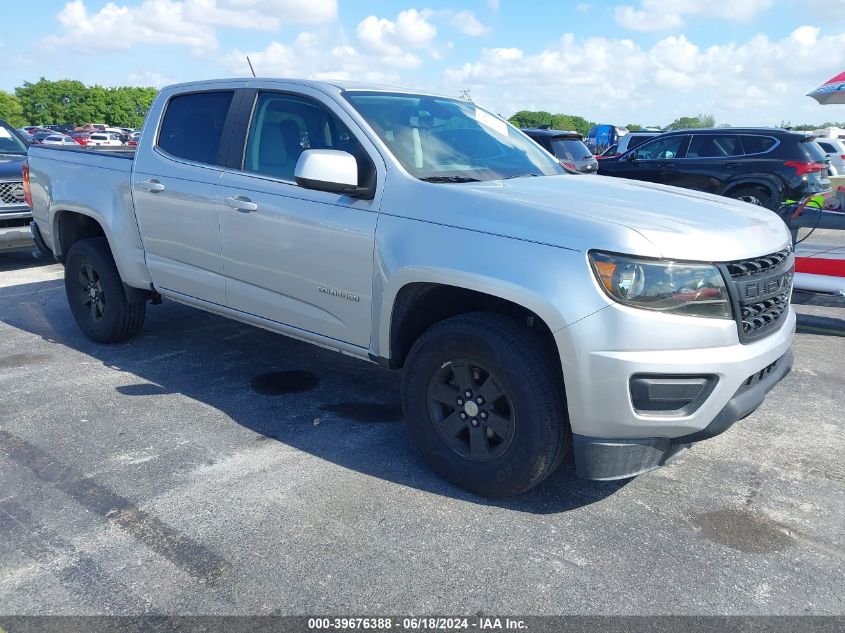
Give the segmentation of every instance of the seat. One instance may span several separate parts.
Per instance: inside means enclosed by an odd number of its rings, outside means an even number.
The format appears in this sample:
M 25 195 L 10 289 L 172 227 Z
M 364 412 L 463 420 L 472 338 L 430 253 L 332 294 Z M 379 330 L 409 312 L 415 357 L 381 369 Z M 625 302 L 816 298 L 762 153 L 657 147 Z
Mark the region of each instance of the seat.
M 279 127 L 281 134 L 284 147 L 288 160 L 292 162 L 294 167 L 303 151 L 301 133 L 299 125 L 293 120 L 287 119 L 280 122 Z M 291 180 L 293 175 L 293 170 L 291 173 Z
M 295 164 L 291 162 L 287 152 L 283 132 L 280 124 L 268 123 L 262 126 L 259 141 L 257 162 L 252 171 L 286 180 L 293 180 L 293 172 Z

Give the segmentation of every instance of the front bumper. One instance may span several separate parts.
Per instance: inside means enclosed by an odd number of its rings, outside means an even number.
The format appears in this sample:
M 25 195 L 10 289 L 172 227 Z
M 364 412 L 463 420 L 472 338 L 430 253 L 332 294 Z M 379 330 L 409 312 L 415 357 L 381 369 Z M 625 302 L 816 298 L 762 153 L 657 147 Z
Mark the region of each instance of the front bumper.
M 720 412 L 705 428 L 691 434 L 675 438 L 646 438 L 611 440 L 574 434 L 576 473 L 582 478 L 598 480 L 610 480 L 631 477 L 663 466 L 672 458 L 695 442 L 713 437 L 725 431 L 738 421 L 753 413 L 762 403 L 767 393 L 791 371 L 794 362 L 793 354 L 790 350 L 771 365 L 748 377 Z
M 0 214 L 0 252 L 14 250 L 22 248 L 31 248 L 33 245 L 33 240 L 29 225 L 32 217 L 31 212 L 27 206 L 19 210 L 5 211 Z
M 574 439 L 575 460 L 579 475 L 596 479 L 615 479 L 629 477 L 658 467 L 691 443 L 720 432 L 758 407 L 765 395 L 786 373 L 793 363 L 790 348 L 796 324 L 795 312 L 790 308 L 777 329 L 755 341 L 745 344 L 739 342 L 736 322 L 732 320 L 699 318 L 662 314 L 613 304 L 554 334 L 563 367 L 570 421 Z M 646 412 L 634 408 L 630 379 L 637 375 L 682 377 L 687 376 L 709 376 L 715 381 L 705 400 L 686 410 L 674 413 Z M 774 369 L 751 388 L 743 389 L 744 382 L 774 364 Z

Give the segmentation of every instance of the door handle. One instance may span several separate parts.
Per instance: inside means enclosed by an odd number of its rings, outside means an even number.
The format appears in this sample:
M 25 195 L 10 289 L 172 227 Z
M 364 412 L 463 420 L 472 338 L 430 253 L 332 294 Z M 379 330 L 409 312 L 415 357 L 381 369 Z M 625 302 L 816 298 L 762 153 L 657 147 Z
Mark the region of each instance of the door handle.
M 725 164 L 725 168 L 733 169 L 738 167 L 742 165 L 741 164 L 740 162 L 729 162 Z
M 150 192 L 159 192 L 164 190 L 165 186 L 161 183 L 155 180 L 145 180 L 138 183 L 139 187 Z
M 226 205 L 245 213 L 257 211 L 259 206 L 248 198 L 243 196 L 237 196 L 235 197 L 231 196 L 224 199 Z
M 677 163 L 675 162 L 668 162 L 664 161 L 659 164 L 661 168 L 669 167 L 673 167 L 677 165 Z
M 165 186 L 157 180 L 149 179 L 151 180 L 140 181 L 138 184 L 140 187 L 150 192 L 160 192 L 164 190 Z

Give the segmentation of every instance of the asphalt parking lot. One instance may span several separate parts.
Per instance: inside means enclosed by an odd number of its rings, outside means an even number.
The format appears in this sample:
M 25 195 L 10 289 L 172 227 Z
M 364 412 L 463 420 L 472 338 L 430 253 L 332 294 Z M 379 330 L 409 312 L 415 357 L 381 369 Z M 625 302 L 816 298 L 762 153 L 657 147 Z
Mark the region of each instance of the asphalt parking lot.
M 0 254 L 0 607 L 0 614 L 345 614 L 845 614 L 845 414 L 845 300 L 803 298 L 795 347 L 796 368 L 757 412 L 721 436 L 698 445 L 665 468 L 627 482 L 595 483 L 577 480 L 569 463 L 537 490 L 511 501 L 490 501 L 467 494 L 430 474 L 402 428 L 397 375 L 346 357 L 169 302 L 150 308 L 142 335 L 126 344 L 103 346 L 88 342 L 70 319 L 58 265 L 33 261 L 28 254 Z

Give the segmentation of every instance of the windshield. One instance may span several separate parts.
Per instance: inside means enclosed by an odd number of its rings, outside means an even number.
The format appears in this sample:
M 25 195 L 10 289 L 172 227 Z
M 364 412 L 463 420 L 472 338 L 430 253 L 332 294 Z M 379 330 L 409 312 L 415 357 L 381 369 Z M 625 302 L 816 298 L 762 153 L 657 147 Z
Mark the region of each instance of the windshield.
M 552 138 L 552 146 L 555 155 L 558 159 L 572 161 L 587 159 L 592 157 L 591 152 L 581 140 L 569 138 Z
M 343 93 L 405 169 L 416 178 L 433 182 L 467 182 L 526 176 L 554 175 L 565 173 L 554 158 L 533 141 L 505 121 L 470 102 L 427 96 L 396 93 L 354 91 Z
M 19 154 L 26 155 L 28 145 L 22 140 L 18 136 L 8 125 L 0 121 L 0 153 L 5 154 Z

